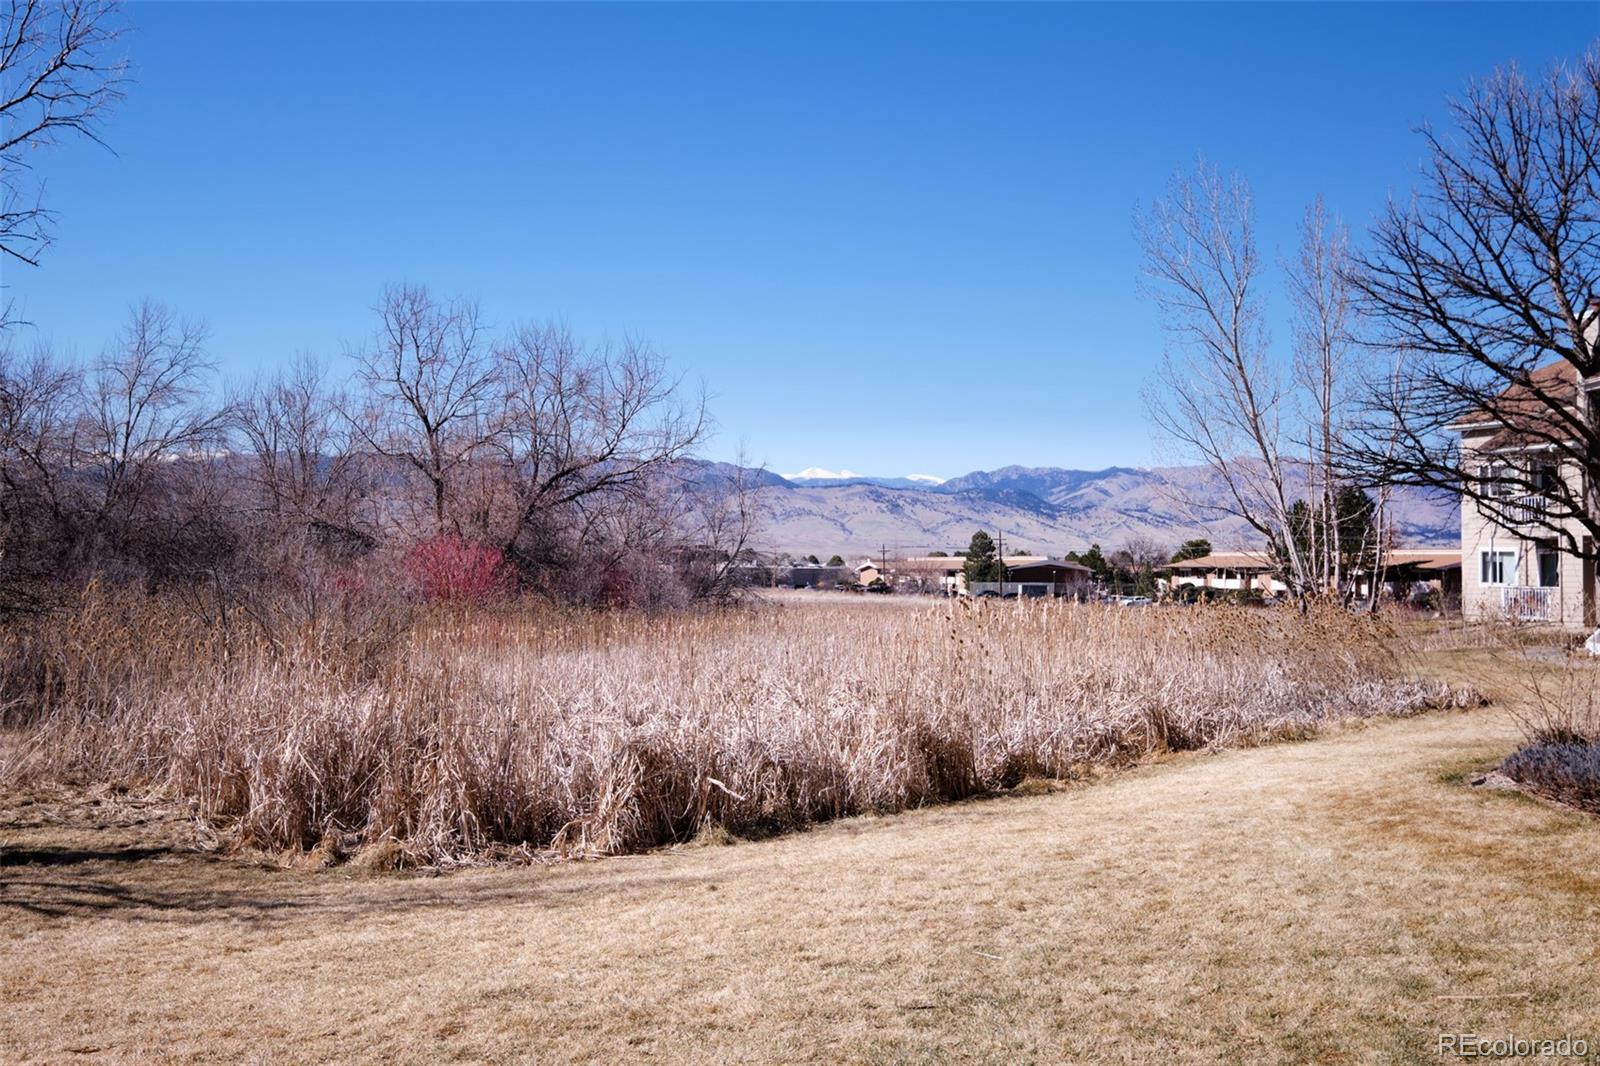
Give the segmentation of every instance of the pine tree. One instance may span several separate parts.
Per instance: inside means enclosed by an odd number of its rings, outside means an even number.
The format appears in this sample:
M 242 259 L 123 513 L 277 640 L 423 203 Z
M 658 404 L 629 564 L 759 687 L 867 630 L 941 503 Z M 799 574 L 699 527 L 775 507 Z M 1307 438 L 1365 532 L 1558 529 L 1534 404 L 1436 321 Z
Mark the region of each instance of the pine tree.
M 980 530 L 973 534 L 967 551 L 964 572 L 968 583 L 981 582 L 992 582 L 1002 580 L 1002 566 L 996 555 L 995 543 L 988 533 Z

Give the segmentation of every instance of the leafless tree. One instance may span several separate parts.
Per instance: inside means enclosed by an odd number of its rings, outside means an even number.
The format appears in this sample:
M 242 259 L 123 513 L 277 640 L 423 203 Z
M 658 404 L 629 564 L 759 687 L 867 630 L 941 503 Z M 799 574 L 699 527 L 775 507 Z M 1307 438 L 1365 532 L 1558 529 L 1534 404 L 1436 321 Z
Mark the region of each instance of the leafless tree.
M 42 587 L 59 569 L 60 560 L 70 549 L 71 533 L 61 479 L 73 421 L 73 401 L 79 386 L 75 371 L 56 362 L 46 348 L 22 355 L 0 340 L 0 616 L 12 611 L 39 607 L 43 602 Z
M 108 537 L 119 547 L 126 546 L 135 530 L 135 523 L 160 481 L 196 471 L 195 461 L 212 459 L 226 423 L 226 413 L 208 401 L 208 385 L 214 367 L 206 354 L 204 325 L 181 319 L 168 309 L 148 302 L 134 309 L 123 333 L 87 371 L 79 404 L 80 412 L 72 436 L 70 463 L 86 495 L 88 549 Z M 191 466 L 176 466 L 187 459 Z
M 98 141 L 99 123 L 121 98 L 126 65 L 112 54 L 116 38 L 117 5 L 109 0 L 5 0 L 0 12 L 0 262 L 8 259 L 35 266 L 50 241 L 50 214 L 41 201 L 38 189 L 26 180 L 33 153 L 76 136 Z
M 10 513 L 5 509 L 26 496 L 43 498 L 51 510 L 57 513 L 61 510 L 57 481 L 72 428 L 72 399 L 79 386 L 75 371 L 58 363 L 47 348 L 40 347 L 23 356 L 7 345 L 0 345 L 0 492 L 0 516 Z
M 603 509 L 654 488 L 704 438 L 707 422 L 703 398 L 684 399 L 679 381 L 668 373 L 664 361 L 645 345 L 629 342 L 618 351 L 582 348 L 563 327 L 522 327 L 496 350 L 497 378 L 502 394 L 495 439 L 509 483 L 509 504 L 500 531 L 505 552 L 524 569 L 545 566 L 556 527 L 568 526 L 576 515 L 584 534 L 592 529 L 596 505 Z
M 352 413 L 351 423 L 360 440 L 382 457 L 398 461 L 424 482 L 429 525 L 433 533 L 462 533 L 461 515 L 452 508 L 474 463 L 484 459 L 496 431 L 492 408 L 497 388 L 496 367 L 476 302 L 460 298 L 440 301 L 423 286 L 402 285 L 387 288 L 377 309 L 381 323 L 374 342 L 356 354 L 360 379 L 367 391 L 366 406 Z
M 1390 482 L 1457 492 L 1498 524 L 1535 528 L 1573 554 L 1594 559 L 1600 541 L 1600 407 L 1594 390 L 1600 386 L 1600 256 L 1600 46 L 1597 41 L 1581 60 L 1530 80 L 1513 66 L 1472 84 L 1451 106 L 1451 130 L 1421 130 L 1428 154 L 1419 189 L 1409 200 L 1392 202 L 1371 232 L 1371 251 L 1359 258 L 1352 274 L 1362 309 L 1375 325 L 1378 343 L 1394 356 L 1387 371 L 1373 383 L 1358 431 L 1349 435 L 1344 462 L 1371 469 Z M 1457 425 L 1464 419 L 1482 419 L 1491 433 L 1492 472 L 1465 468 Z M 1542 507 L 1530 510 L 1517 502 L 1528 495 L 1542 498 Z M 1548 478 L 1551 468 L 1577 471 L 1579 476 Z
M 1324 594 L 1348 597 L 1352 577 L 1343 571 L 1347 551 L 1364 558 L 1367 545 L 1343 545 L 1339 503 L 1341 490 L 1352 483 L 1352 473 L 1339 464 L 1343 440 L 1351 417 L 1357 368 L 1354 329 L 1354 295 L 1349 279 L 1351 248 L 1348 232 L 1338 220 L 1330 217 L 1320 196 L 1304 212 L 1298 259 L 1285 265 L 1284 272 L 1293 313 L 1293 378 L 1305 408 L 1298 421 L 1304 428 L 1306 498 L 1309 518 L 1302 533 L 1314 585 Z M 1387 500 L 1387 486 L 1379 485 L 1376 526 L 1381 529 Z
M 737 461 L 691 488 L 686 522 L 682 523 L 686 542 L 697 550 L 685 572 L 691 599 L 717 603 L 733 602 L 744 591 L 746 584 L 741 578 L 740 564 L 753 562 L 751 547 L 760 530 L 763 511 L 759 481 L 741 454 Z
M 290 367 L 260 378 L 233 406 L 236 429 L 250 461 L 247 475 L 258 505 L 281 524 L 292 525 L 310 533 L 347 541 L 366 539 L 356 527 L 355 505 L 360 486 L 359 465 L 351 444 L 348 423 L 338 413 L 349 401 L 329 388 L 324 368 L 316 359 L 302 355 Z
M 1293 417 L 1283 369 L 1269 350 L 1260 289 L 1262 267 L 1254 239 L 1251 192 L 1241 177 L 1224 177 L 1202 160 L 1192 174 L 1175 177 L 1167 195 L 1137 217 L 1137 230 L 1146 257 L 1146 292 L 1153 298 L 1178 351 L 1166 355 L 1146 400 L 1154 423 L 1181 449 L 1205 465 L 1223 488 L 1222 497 L 1204 504 L 1216 512 L 1241 518 L 1285 556 L 1288 584 L 1302 596 L 1314 587 L 1310 568 L 1290 533 L 1292 457 L 1287 452 L 1287 418 Z

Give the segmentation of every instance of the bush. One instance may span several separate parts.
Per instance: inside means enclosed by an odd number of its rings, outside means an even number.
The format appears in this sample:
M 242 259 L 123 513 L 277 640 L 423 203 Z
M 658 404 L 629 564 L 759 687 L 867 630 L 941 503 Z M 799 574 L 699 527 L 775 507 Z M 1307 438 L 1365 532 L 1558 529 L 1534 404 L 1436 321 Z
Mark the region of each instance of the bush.
M 499 548 L 470 541 L 456 535 L 439 535 L 416 545 L 406 556 L 406 571 L 424 599 L 429 602 L 448 602 L 483 604 L 505 597 L 513 590 L 513 576 Z
M 1591 812 L 1600 813 L 1600 743 L 1535 743 L 1522 748 L 1506 759 L 1501 768 L 1503 773 L 1530 791 Z

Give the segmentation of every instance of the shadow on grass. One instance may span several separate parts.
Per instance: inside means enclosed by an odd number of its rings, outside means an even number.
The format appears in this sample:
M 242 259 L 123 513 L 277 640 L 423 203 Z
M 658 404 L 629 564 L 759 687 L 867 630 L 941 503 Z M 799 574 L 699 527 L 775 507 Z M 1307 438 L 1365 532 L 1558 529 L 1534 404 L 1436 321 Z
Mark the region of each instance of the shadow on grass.
M 104 849 L 86 849 L 51 847 L 9 847 L 0 847 L 0 867 L 31 866 L 68 866 L 98 862 L 131 863 L 143 861 L 161 856 L 177 854 L 173 849 L 162 847 L 135 847 Z
M 54 921 L 104 918 L 140 922 L 224 921 L 251 924 L 313 920 L 364 921 L 378 914 L 440 909 L 461 910 L 530 904 L 552 909 L 594 900 L 596 894 L 613 894 L 622 902 L 637 896 L 700 891 L 720 878 L 713 870 L 689 874 L 666 870 L 642 878 L 632 864 L 618 863 L 611 874 L 578 878 L 552 877 L 547 867 L 498 868 L 496 878 L 337 875 L 327 871 L 314 874 L 252 864 L 210 853 L 158 848 L 129 848 L 100 851 L 52 848 L 9 849 L 0 870 L 0 926 L 11 916 Z

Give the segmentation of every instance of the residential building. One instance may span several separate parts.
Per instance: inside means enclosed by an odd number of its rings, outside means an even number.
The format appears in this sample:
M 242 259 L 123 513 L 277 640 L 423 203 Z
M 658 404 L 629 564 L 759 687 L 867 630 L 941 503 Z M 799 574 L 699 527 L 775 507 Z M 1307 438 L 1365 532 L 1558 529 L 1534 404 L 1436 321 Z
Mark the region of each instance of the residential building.
M 897 587 L 953 595 L 976 594 L 990 592 L 1004 596 L 1015 595 L 1036 597 L 1084 596 L 1088 593 L 1091 571 L 1080 564 L 1038 556 L 1006 556 L 1003 560 L 1007 575 L 1003 582 L 980 583 L 969 589 L 965 574 L 966 559 L 960 555 L 911 557 L 891 560 L 888 571 Z
M 1089 595 L 1092 572 L 1089 568 L 1080 564 L 1063 560 L 1042 559 L 1034 561 L 1007 560 L 1003 581 L 997 582 L 975 582 L 967 585 L 966 590 L 969 594 L 977 596 L 996 594 L 1003 597 L 1016 596 L 1024 598 L 1069 598 L 1084 599 Z
M 1500 413 L 1468 412 L 1451 427 L 1460 434 L 1462 469 L 1477 482 L 1478 492 L 1494 500 L 1498 516 L 1488 512 L 1481 501 L 1464 496 L 1461 509 L 1462 593 L 1464 614 L 1473 618 L 1503 618 L 1589 628 L 1597 626 L 1597 596 L 1593 541 L 1576 518 L 1550 522 L 1546 493 L 1561 482 L 1574 498 L 1592 498 L 1583 466 L 1559 454 L 1548 439 L 1561 431 L 1549 427 L 1555 420 L 1546 403 L 1533 399 L 1530 389 L 1539 389 L 1578 410 L 1600 399 L 1600 394 L 1579 386 L 1577 372 L 1562 361 L 1533 371 L 1528 387 L 1512 386 L 1501 393 L 1496 403 Z M 1583 547 L 1581 555 L 1568 550 L 1564 537 Z M 1542 429 L 1530 424 L 1542 418 Z
M 1288 585 L 1273 576 L 1274 564 L 1265 551 L 1237 551 L 1233 552 L 1214 552 L 1205 556 L 1173 563 L 1162 568 L 1170 574 L 1162 583 L 1174 593 L 1186 586 L 1229 591 L 1252 589 L 1267 594 L 1287 592 Z
M 1162 568 L 1170 575 L 1162 580 L 1163 589 L 1174 595 L 1186 587 L 1233 591 L 1253 589 L 1265 595 L 1287 593 L 1288 585 L 1274 575 L 1274 564 L 1265 551 L 1238 551 L 1216 553 L 1170 564 Z M 1401 549 L 1392 548 L 1383 553 L 1381 579 L 1389 594 L 1397 598 L 1408 594 L 1418 585 L 1430 586 L 1440 595 L 1440 604 L 1452 606 L 1460 600 L 1460 552 L 1434 548 Z M 1372 575 L 1363 571 L 1351 575 L 1356 596 L 1366 595 Z

